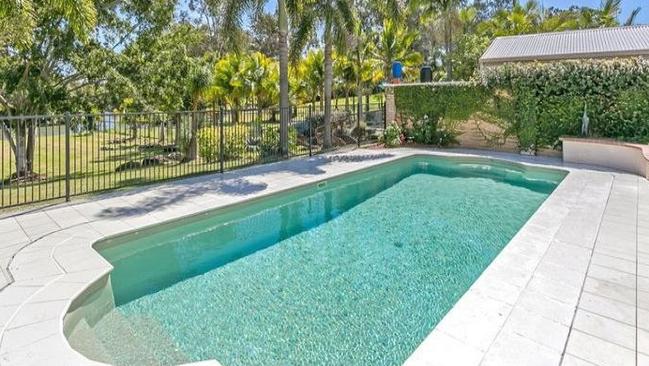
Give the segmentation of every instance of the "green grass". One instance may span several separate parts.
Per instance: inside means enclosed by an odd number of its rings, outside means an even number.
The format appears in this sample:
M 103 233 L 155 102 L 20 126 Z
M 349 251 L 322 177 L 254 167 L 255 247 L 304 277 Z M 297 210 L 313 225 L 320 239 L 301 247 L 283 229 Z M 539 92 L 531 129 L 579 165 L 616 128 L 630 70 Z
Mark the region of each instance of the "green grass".
M 166 156 L 170 153 L 163 149 L 163 145 L 173 145 L 175 138 L 173 129 L 169 129 L 164 143 L 160 144 L 158 127 L 140 129 L 136 139 L 130 138 L 129 130 L 85 133 L 78 135 L 70 135 L 70 187 L 71 195 L 79 195 L 176 178 L 190 175 L 220 171 L 220 162 L 207 162 L 200 158 L 189 162 L 184 162 L 169 160 L 165 164 L 116 172 L 119 166 L 128 162 L 140 162 L 147 158 Z M 15 159 L 10 149 L 8 141 L 0 139 L 0 177 L 4 184 L 0 197 L 0 208 L 14 205 L 31 203 L 65 196 L 65 137 L 60 128 L 40 128 L 34 160 L 34 171 L 41 176 L 41 181 L 26 183 L 7 183 L 11 173 L 15 172 Z M 240 156 L 223 162 L 224 169 L 228 170 L 240 167 L 264 162 L 259 153 L 245 150 Z M 308 148 L 301 146 L 291 153 L 297 155 L 308 154 Z M 248 125 L 236 126 L 237 133 L 246 133 Z M 233 130 L 235 127 L 230 126 L 225 128 Z M 225 136 L 230 132 L 226 130 Z

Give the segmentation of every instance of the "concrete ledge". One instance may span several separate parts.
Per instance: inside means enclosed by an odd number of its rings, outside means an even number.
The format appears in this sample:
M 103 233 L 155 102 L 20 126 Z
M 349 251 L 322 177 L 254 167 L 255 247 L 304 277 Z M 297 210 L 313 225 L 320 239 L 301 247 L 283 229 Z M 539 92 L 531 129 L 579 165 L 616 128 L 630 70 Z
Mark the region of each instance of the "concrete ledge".
M 649 146 L 606 139 L 596 139 L 564 137 L 560 140 L 563 142 L 563 158 L 564 162 L 573 163 L 595 165 L 614 169 L 635 174 L 643 177 L 649 179 Z

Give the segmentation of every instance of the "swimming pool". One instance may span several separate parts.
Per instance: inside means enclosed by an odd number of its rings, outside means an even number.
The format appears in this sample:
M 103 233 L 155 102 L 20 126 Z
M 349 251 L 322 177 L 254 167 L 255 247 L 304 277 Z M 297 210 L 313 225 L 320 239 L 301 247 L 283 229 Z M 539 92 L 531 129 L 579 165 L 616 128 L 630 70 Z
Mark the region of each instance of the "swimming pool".
M 71 345 L 90 358 L 121 365 L 142 364 L 174 364 L 215 358 L 224 365 L 401 365 L 562 180 L 566 173 L 490 160 L 466 158 L 412 157 L 269 197 L 100 242 L 95 247 L 115 267 L 105 288 L 84 299 L 84 307 L 91 310 L 98 302 L 103 308 L 93 316 L 65 327 Z

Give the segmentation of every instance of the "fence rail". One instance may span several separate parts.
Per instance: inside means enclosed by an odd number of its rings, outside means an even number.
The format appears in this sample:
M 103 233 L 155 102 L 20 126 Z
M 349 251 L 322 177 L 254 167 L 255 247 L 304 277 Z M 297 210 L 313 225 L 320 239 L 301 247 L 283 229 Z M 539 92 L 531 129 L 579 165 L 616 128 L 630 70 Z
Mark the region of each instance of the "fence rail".
M 74 196 L 199 174 L 225 171 L 297 156 L 319 154 L 325 142 L 324 112 L 320 105 L 292 106 L 290 110 L 266 109 L 231 109 L 215 108 L 197 111 L 128 113 L 70 114 L 0 117 L 0 209 L 56 199 L 69 199 Z M 373 140 L 385 126 L 385 109 L 383 103 L 363 105 L 362 111 L 353 108 L 336 108 L 332 110 L 331 139 L 333 147 L 362 143 Z M 288 151 L 284 152 L 280 147 L 280 116 L 283 112 L 289 115 Z

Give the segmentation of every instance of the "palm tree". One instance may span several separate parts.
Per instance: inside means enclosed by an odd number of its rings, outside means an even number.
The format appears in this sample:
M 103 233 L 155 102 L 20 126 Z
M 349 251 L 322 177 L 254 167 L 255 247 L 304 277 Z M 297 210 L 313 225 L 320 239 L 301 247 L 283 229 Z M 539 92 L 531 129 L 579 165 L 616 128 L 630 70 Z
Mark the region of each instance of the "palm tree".
M 621 0 L 602 0 L 600 7 L 596 12 L 594 27 L 612 27 L 621 25 L 618 19 L 621 12 Z M 624 25 L 631 25 L 634 23 L 637 16 L 640 11 L 640 8 L 636 8 L 631 13 L 629 17 L 625 20 Z
M 191 114 L 191 124 L 190 139 L 187 147 L 186 156 L 186 160 L 195 160 L 197 157 L 197 144 L 199 125 L 198 117 L 196 112 L 201 104 L 205 101 L 209 88 L 212 82 L 209 70 L 205 67 L 197 66 L 192 72 L 191 76 L 188 82 L 187 89 L 190 99 L 192 113 Z M 180 128 L 180 120 L 176 120 L 176 145 L 179 146 L 181 133 Z
M 261 116 L 262 108 L 270 107 L 277 98 L 279 90 L 277 85 L 279 80 L 277 65 L 272 59 L 259 52 L 254 52 L 246 58 L 245 77 L 250 93 L 253 98 L 258 111 L 258 116 Z
M 451 57 L 453 41 L 453 35 L 457 28 L 459 23 L 459 9 L 462 1 L 458 0 L 415 0 L 415 4 L 419 7 L 424 14 L 428 16 L 435 16 L 435 22 L 437 26 L 443 32 L 443 38 L 445 58 L 446 76 L 448 80 L 452 80 L 452 59 Z
M 294 12 L 298 5 L 296 1 L 292 0 L 277 0 L 277 5 L 279 32 L 279 69 L 280 91 L 280 151 L 283 156 L 288 156 L 288 128 L 290 116 L 289 83 L 289 56 L 288 43 L 289 21 L 289 14 Z M 237 39 L 234 36 L 241 27 L 241 18 L 247 11 L 261 9 L 267 0 L 224 0 L 224 26 L 225 34 L 232 35 L 231 43 L 236 46 Z
M 238 123 L 239 112 L 247 96 L 250 95 L 251 90 L 247 74 L 248 61 L 246 56 L 241 54 L 231 53 L 220 60 L 214 65 L 214 69 L 210 94 L 213 100 L 226 105 L 232 110 L 233 123 Z
M 325 75 L 324 86 L 324 131 L 323 148 L 330 148 L 332 144 L 331 127 L 331 103 L 333 79 L 333 52 L 334 42 L 340 48 L 344 47 L 347 33 L 352 31 L 355 22 L 351 0 L 314 0 L 303 5 L 300 9 L 296 18 L 298 26 L 293 45 L 293 56 L 297 57 L 315 31 L 318 25 L 322 24 L 323 30 Z
M 525 34 L 540 32 L 543 17 L 538 4 L 535 0 L 528 0 L 525 5 L 516 4 L 511 10 L 502 10 L 498 12 L 489 20 L 481 24 L 481 30 L 493 36 L 503 36 Z
M 380 63 L 383 71 L 384 80 L 388 80 L 390 76 L 390 69 L 393 61 L 401 61 L 407 70 L 421 64 L 423 60 L 422 54 L 414 50 L 414 45 L 418 37 L 417 33 L 409 30 L 404 26 L 390 19 L 385 19 L 381 31 L 374 35 L 374 42 L 375 46 L 371 49 L 374 59 Z
M 353 81 L 354 81 L 357 101 L 357 120 L 362 123 L 362 97 L 364 92 L 371 86 L 376 85 L 380 82 L 384 75 L 381 67 L 381 63 L 376 60 L 373 56 L 373 52 L 375 48 L 370 34 L 366 33 L 359 21 L 355 27 L 351 43 L 351 69 Z
M 324 101 L 323 94 L 325 78 L 325 70 L 324 54 L 322 50 L 310 50 L 307 54 L 301 61 L 297 67 L 299 71 L 299 78 L 301 85 L 301 87 L 309 101 L 315 106 L 318 96 L 320 96 L 320 108 L 322 109 Z

